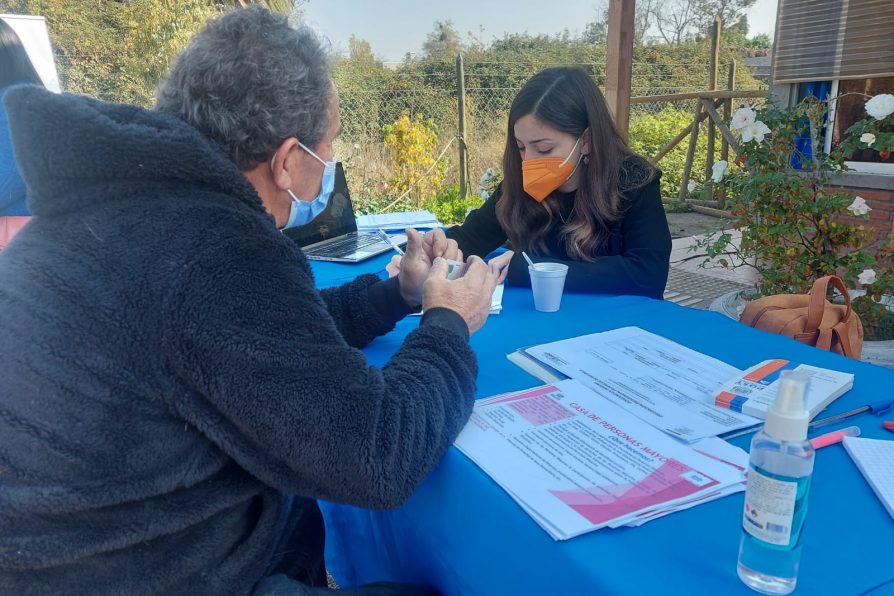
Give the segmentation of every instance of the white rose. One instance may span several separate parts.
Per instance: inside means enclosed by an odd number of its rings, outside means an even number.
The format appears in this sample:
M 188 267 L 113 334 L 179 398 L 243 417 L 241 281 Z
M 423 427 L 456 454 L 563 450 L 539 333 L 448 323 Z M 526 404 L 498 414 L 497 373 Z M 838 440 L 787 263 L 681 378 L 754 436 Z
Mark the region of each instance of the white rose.
M 861 285 L 869 285 L 876 281 L 877 277 L 876 272 L 872 269 L 866 269 L 858 275 L 858 280 Z
M 712 169 L 712 174 L 711 178 L 713 182 L 717 183 L 721 182 L 728 167 L 728 163 L 724 160 L 721 160 L 713 164 Z
M 851 204 L 847 208 L 853 215 L 858 216 L 864 215 L 872 211 L 863 197 L 857 196 Z
M 749 126 L 755 122 L 756 116 L 755 112 L 750 107 L 746 106 L 737 110 L 732 119 L 731 126 L 733 129 L 740 130 L 747 126 Z
M 755 140 L 758 142 L 762 142 L 765 136 L 770 133 L 770 129 L 761 121 L 758 121 L 746 126 L 741 130 L 743 142 L 749 142 Z
M 692 193 L 693 192 L 697 189 L 697 185 L 694 181 L 690 180 L 687 185 L 687 188 L 688 192 Z
M 865 108 L 868 114 L 877 120 L 882 120 L 894 112 L 894 95 L 890 94 L 880 94 L 873 97 L 865 103 Z
M 860 141 L 867 144 L 870 148 L 876 140 L 876 136 L 871 133 L 865 133 L 860 136 Z

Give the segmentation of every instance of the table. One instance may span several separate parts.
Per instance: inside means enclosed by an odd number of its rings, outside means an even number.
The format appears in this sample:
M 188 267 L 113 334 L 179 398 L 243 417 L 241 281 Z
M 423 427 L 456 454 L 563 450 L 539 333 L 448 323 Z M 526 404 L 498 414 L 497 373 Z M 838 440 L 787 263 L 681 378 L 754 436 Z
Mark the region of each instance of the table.
M 438 467 L 406 504 L 395 511 L 379 512 L 321 502 L 327 526 L 326 565 L 341 587 L 381 580 L 405 581 L 431 586 L 446 594 L 754 594 L 739 581 L 735 571 L 744 492 L 653 521 L 639 528 L 603 529 L 564 542 L 553 541 L 520 507 L 481 470 L 452 446 Z M 894 371 L 850 360 L 741 325 L 721 315 L 640 297 L 566 294 L 559 313 L 541 313 L 534 311 L 530 289 L 506 287 L 502 314 L 490 317 L 485 327 L 470 339 L 480 361 L 478 398 L 543 384 L 504 358 L 517 348 L 633 324 L 743 369 L 765 358 L 782 357 L 856 374 L 853 390 L 833 403 L 820 417 L 853 408 L 892 394 Z M 872 594 L 894 594 L 894 523 L 841 446 L 837 445 L 817 451 L 797 594 L 860 594 L 880 585 Z M 335 285 L 364 272 L 382 272 L 390 254 L 357 265 L 313 264 L 319 287 Z M 400 322 L 394 332 L 374 342 L 364 350 L 371 364 L 382 366 L 419 321 L 412 317 Z M 867 414 L 823 428 L 823 432 L 857 424 L 866 438 L 894 438 L 874 415 Z M 732 441 L 747 450 L 750 435 Z

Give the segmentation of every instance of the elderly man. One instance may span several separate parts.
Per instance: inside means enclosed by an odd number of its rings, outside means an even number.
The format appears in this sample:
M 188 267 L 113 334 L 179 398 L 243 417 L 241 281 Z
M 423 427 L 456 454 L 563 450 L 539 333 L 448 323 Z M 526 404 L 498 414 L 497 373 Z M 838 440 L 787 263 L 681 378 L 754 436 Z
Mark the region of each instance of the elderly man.
M 332 143 L 339 130 L 338 103 L 321 45 L 310 31 L 289 29 L 284 18 L 256 8 L 224 14 L 196 36 L 160 87 L 154 112 L 26 87 L 11 91 L 6 99 L 16 151 L 35 217 L 0 257 L 0 592 L 11 594 L 305 594 L 324 581 L 318 497 L 377 509 L 400 506 L 433 468 L 471 414 L 477 366 L 467 338 L 484 323 L 501 267 L 471 258 L 466 277 L 448 282 L 444 257 L 456 252 L 441 233 L 411 236 L 398 276 L 387 281 L 365 275 L 343 287 L 317 292 L 305 257 L 280 229 L 311 220 L 324 206 L 331 191 Z M 392 329 L 397 321 L 421 304 L 426 314 L 385 368 L 371 368 L 358 348 Z M 401 593 L 401 587 L 386 587 L 375 593 Z

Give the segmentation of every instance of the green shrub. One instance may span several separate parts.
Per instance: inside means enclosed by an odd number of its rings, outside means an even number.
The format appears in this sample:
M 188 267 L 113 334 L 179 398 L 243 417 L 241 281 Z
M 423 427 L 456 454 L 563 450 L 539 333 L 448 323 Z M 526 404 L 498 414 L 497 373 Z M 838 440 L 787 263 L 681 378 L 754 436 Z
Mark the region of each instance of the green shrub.
M 417 206 L 434 195 L 442 185 L 447 171 L 447 161 L 443 159 L 436 163 L 438 147 L 438 128 L 432 119 L 424 119 L 418 113 L 414 118 L 410 118 L 409 113 L 405 111 L 395 122 L 384 127 L 384 144 L 389 150 L 393 158 L 392 176 L 388 183 L 393 193 L 399 196 L 407 192 L 414 198 Z
M 460 197 L 460 189 L 457 184 L 451 187 L 443 189 L 438 195 L 424 202 L 422 207 L 434 213 L 442 224 L 449 225 L 461 223 L 470 210 L 480 207 L 484 201 L 481 197 L 475 194 L 470 194 L 465 198 Z
M 630 121 L 628 142 L 632 150 L 649 160 L 672 139 L 690 124 L 693 117 L 692 113 L 672 108 L 668 108 L 654 114 L 634 115 Z M 670 152 L 661 159 L 657 165 L 662 171 L 662 197 L 678 197 L 689 142 L 685 138 Z M 706 135 L 700 131 L 691 177 L 695 182 L 703 182 L 706 164 L 707 144 Z

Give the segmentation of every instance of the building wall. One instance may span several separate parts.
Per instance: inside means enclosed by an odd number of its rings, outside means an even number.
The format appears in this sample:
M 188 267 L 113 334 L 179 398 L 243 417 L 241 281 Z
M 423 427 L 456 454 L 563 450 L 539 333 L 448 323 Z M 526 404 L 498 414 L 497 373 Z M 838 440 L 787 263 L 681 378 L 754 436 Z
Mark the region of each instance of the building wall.
M 841 217 L 842 221 L 859 225 L 862 224 L 872 228 L 877 232 L 877 240 L 887 241 L 894 232 L 894 189 L 884 189 L 853 186 L 843 186 L 842 189 L 852 195 L 862 197 L 868 204 L 871 209 L 868 221 L 862 217 Z

